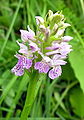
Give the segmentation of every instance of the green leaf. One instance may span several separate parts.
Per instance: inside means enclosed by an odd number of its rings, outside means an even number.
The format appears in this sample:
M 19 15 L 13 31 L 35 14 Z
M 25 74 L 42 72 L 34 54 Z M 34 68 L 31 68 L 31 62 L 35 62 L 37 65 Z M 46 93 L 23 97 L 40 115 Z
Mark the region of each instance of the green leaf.
M 71 80 L 75 80 L 76 79 L 75 76 L 74 72 L 71 66 L 69 61 L 67 61 L 67 64 L 63 66 L 62 67 L 62 72 L 63 70 L 61 77 L 62 79 L 70 81 Z
M 29 118 L 26 120 L 45 120 L 45 118 Z M 51 118 L 46 118 L 46 120 L 61 120 L 61 119 L 57 117 L 53 118 L 49 117 Z M 20 120 L 20 118 L 18 117 L 14 117 L 16 118 L 11 118 L 8 120 Z M 0 118 L 0 120 L 6 120 L 6 118 Z
M 29 77 L 25 71 L 25 73 L 22 79 L 21 78 L 21 82 L 17 83 L 20 85 L 18 86 L 15 84 L 16 88 L 15 87 L 13 87 L 17 90 L 15 98 L 12 100 L 12 104 L 15 104 L 15 106 L 13 105 L 11 105 L 10 110 L 7 115 L 6 118 L 8 120 L 9 120 L 9 119 L 12 115 L 17 104 L 21 96 L 29 81 Z M 18 91 L 17 89 L 18 88 Z M 10 112 L 11 111 L 13 112 Z
M 69 60 L 74 71 L 76 78 L 79 80 L 81 88 L 82 88 L 82 89 L 84 93 L 84 50 L 82 46 L 80 45 L 81 44 L 76 42 L 76 44 L 73 44 L 73 51 L 71 52 L 69 56 Z
M 55 99 L 58 103 L 60 99 L 60 94 L 57 92 L 54 93 Z M 61 100 L 60 105 L 60 107 L 65 111 L 67 111 L 65 106 L 63 102 Z
M 78 86 L 77 88 L 73 88 L 71 91 L 70 96 L 70 100 L 72 107 L 72 109 L 74 113 L 82 118 L 84 117 L 84 94 L 80 88 Z
M 4 90 L 0 98 L 0 104 L 1 104 L 8 94 L 10 90 L 13 86 L 16 80 L 17 80 L 17 76 L 14 76 L 7 86 Z
M 69 115 L 71 114 L 67 111 L 66 112 L 62 109 L 61 108 L 60 106 L 57 111 L 56 110 L 57 115 L 61 117 L 61 118 L 65 118 L 61 120 L 79 120 L 79 118 L 73 115 Z

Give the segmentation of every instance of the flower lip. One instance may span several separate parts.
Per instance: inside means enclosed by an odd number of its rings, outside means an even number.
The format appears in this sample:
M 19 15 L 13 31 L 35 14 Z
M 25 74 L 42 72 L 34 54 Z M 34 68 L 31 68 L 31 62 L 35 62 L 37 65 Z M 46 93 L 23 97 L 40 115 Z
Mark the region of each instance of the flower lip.
M 53 79 L 57 78 L 61 75 L 62 71 L 61 66 L 56 66 L 56 67 L 50 70 L 48 75 L 49 75 L 50 78 Z
M 37 70 L 39 70 L 39 73 L 47 73 L 48 72 L 50 68 L 48 64 L 42 61 L 40 62 L 36 62 L 34 68 Z
M 14 75 L 20 76 L 24 74 L 24 69 L 29 69 L 32 65 L 32 59 L 29 59 L 22 55 L 17 54 L 14 56 L 18 58 L 18 60 L 17 64 L 13 67 L 11 71 L 14 73 L 16 74 Z

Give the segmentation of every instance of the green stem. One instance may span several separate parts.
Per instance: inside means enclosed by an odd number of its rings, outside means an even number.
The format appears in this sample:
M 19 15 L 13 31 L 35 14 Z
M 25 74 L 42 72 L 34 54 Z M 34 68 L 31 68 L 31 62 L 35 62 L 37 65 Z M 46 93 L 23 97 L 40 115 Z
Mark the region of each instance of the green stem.
M 47 75 L 46 88 L 46 107 L 45 105 L 46 109 L 46 117 L 49 117 L 50 115 L 50 104 L 51 100 L 50 97 L 51 99 L 52 89 L 50 91 L 48 86 L 50 85 L 50 77 L 49 79 Z
M 34 71 L 30 80 L 27 92 L 27 95 L 25 103 L 21 116 L 20 120 L 27 120 L 27 118 L 29 115 L 31 111 L 31 109 L 37 94 L 42 81 L 42 79 L 39 79 L 39 74 L 35 72 Z

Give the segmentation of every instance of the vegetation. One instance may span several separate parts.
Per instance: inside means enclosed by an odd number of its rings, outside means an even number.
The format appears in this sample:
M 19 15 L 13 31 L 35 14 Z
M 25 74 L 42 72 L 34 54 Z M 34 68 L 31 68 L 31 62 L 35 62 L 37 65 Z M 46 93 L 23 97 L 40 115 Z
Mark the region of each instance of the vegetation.
M 66 21 L 67 22 L 71 24 L 71 27 L 67 28 L 65 35 L 69 35 L 73 37 L 74 39 L 69 43 L 73 46 L 73 50 L 69 55 L 69 56 L 67 60 L 68 63 L 64 66 L 63 67 L 63 71 L 62 76 L 57 79 L 53 80 L 50 80 L 46 75 L 46 79 L 45 76 L 42 76 L 43 81 L 40 88 L 36 99 L 32 107 L 31 113 L 30 114 L 31 120 L 33 120 L 33 118 L 39 118 L 35 120 L 40 120 L 41 117 L 50 120 L 83 120 L 84 118 L 84 1 L 82 0 L 0 0 L 0 118 L 4 117 L 9 120 L 10 117 L 20 117 L 23 109 L 26 97 L 27 89 L 27 88 L 29 84 L 29 77 L 26 72 L 23 77 L 18 77 L 12 74 L 11 71 L 12 68 L 15 64 L 17 60 L 14 56 L 14 55 L 19 48 L 16 42 L 20 37 L 20 29 L 27 29 L 27 25 L 31 25 L 30 26 L 34 31 L 36 28 L 35 16 L 38 15 L 44 17 L 48 10 L 52 10 L 53 12 L 60 11 L 65 15 Z

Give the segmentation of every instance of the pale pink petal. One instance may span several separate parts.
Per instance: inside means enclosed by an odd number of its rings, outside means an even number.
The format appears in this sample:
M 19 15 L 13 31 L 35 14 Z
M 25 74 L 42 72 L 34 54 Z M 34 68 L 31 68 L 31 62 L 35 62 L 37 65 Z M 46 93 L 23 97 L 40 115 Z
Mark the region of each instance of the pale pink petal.
M 35 37 L 35 33 L 28 27 L 29 31 L 25 30 L 20 30 L 21 34 L 21 38 L 23 42 L 25 42 L 29 40 L 30 39 L 31 40 L 35 40 L 34 35 Z
M 56 34 L 57 37 L 62 36 L 65 30 L 66 29 L 58 29 L 57 33 Z
M 51 50 L 57 50 L 60 46 L 60 44 L 56 43 L 52 43 L 52 46 L 50 47 L 46 47 L 46 49 Z
M 17 40 L 17 42 L 20 47 L 19 53 L 28 54 L 28 47 L 22 43 L 19 43 Z
M 35 35 L 34 31 L 31 29 L 30 28 L 28 24 L 27 28 L 28 26 L 28 31 L 32 34 L 33 38 Z
M 59 53 L 59 50 L 53 50 L 55 51 L 47 52 L 46 55 L 49 55 L 47 56 L 52 55 Z
M 66 55 L 72 51 L 71 46 L 72 48 L 72 46 L 65 42 L 62 42 L 60 45 L 60 50 L 59 51 L 62 55 Z
M 48 74 L 51 79 L 54 79 L 60 76 L 62 72 L 61 66 L 56 66 L 56 67 L 50 70 L 49 73 L 50 74 Z
M 44 55 L 42 52 L 38 51 L 38 52 L 42 57 L 45 62 L 50 62 L 51 61 L 50 57 Z
M 37 45 L 37 44 L 29 40 L 29 44 L 30 48 L 32 51 L 33 52 L 39 51 L 40 50 Z
M 39 16 L 35 16 L 37 25 L 42 24 L 40 23 L 44 23 L 44 19 L 43 18 Z
M 65 42 L 67 42 L 73 39 L 73 37 L 69 36 L 66 36 L 62 37 L 62 40 Z

